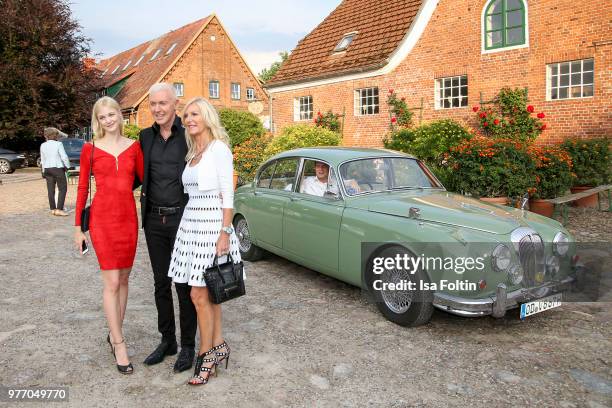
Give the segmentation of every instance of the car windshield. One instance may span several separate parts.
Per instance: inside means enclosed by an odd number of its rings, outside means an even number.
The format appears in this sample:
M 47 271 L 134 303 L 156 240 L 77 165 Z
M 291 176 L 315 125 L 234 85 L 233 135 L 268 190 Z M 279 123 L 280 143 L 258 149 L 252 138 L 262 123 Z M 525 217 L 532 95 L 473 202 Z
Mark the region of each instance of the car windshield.
M 340 173 L 345 189 L 349 195 L 403 189 L 426 188 L 443 188 L 427 168 L 419 160 L 408 158 L 373 158 L 356 160 L 345 163 L 340 166 Z
M 83 147 L 84 143 L 85 142 L 81 139 L 71 138 L 67 139 L 62 139 L 61 141 L 67 154 L 74 153 L 80 153 Z

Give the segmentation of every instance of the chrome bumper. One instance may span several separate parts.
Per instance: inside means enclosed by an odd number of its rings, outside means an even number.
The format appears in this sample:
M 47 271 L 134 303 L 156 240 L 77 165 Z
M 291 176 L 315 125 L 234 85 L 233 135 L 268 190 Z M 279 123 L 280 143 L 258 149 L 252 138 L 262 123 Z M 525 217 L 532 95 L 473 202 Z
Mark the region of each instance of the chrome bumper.
M 523 288 L 508 293 L 505 283 L 498 284 L 495 295 L 486 298 L 474 299 L 464 298 L 443 293 L 437 292 L 434 295 L 433 305 L 438 308 L 447 312 L 458 315 L 468 317 L 473 317 L 491 315 L 496 318 L 503 317 L 506 313 L 506 311 L 517 307 L 522 303 L 542 298 L 555 293 L 568 291 L 576 282 L 580 280 L 578 276 L 570 276 L 560 281 L 556 281 L 548 282 L 540 286 L 532 288 Z

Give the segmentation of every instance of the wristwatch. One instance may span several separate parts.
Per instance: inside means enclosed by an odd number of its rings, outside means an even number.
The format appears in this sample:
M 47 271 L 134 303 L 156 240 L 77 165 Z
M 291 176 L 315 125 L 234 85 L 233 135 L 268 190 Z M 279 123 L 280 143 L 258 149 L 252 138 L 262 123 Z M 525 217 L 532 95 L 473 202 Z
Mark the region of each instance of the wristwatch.
M 232 226 L 228 226 L 226 227 L 222 227 L 221 231 L 222 231 L 228 234 L 232 234 L 234 232 L 234 228 Z

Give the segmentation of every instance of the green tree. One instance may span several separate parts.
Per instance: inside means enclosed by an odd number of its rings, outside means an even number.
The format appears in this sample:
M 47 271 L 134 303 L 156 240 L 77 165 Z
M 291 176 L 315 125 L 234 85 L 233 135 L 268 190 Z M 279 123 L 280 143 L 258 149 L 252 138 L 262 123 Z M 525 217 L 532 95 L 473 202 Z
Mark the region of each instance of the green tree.
M 264 83 L 268 81 L 273 78 L 278 71 L 282 65 L 289 57 L 289 53 L 285 51 L 279 53 L 280 58 L 281 56 L 281 61 L 277 61 L 273 63 L 269 68 L 265 68 L 260 72 L 258 76 L 260 80 Z
M 232 147 L 238 146 L 253 136 L 260 136 L 265 133 L 265 129 L 257 116 L 247 111 L 241 111 L 230 109 L 221 109 L 219 112 L 221 123 L 228 133 Z
M 88 66 L 89 41 L 81 33 L 81 28 L 71 15 L 68 2 L 64 0 L 1 0 L 0 5 L 0 139 L 32 137 L 41 133 L 44 126 L 53 126 L 64 130 L 69 133 L 87 124 L 98 81 L 98 72 Z

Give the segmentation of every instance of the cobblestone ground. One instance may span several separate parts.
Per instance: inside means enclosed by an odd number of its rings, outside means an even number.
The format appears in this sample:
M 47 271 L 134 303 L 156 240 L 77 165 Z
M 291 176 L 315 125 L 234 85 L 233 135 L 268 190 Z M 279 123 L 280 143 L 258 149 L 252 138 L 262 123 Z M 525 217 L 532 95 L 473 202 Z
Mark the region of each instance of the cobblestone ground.
M 603 407 L 612 405 L 612 337 L 610 304 L 569 304 L 520 322 L 515 312 L 502 319 L 464 319 L 437 311 L 429 325 L 413 329 L 402 328 L 386 321 L 371 304 L 363 299 L 359 290 L 276 257 L 248 264 L 248 295 L 224 306 L 225 337 L 232 347 L 230 366 L 203 388 L 185 386 L 190 373 L 172 374 L 173 357 L 152 368 L 141 363 L 158 342 L 152 276 L 142 232 L 132 276 L 125 331 L 136 374 L 125 378 L 117 372 L 105 341 L 107 331 L 101 307 L 101 284 L 94 254 L 79 258 L 71 248 L 73 218 L 52 217 L 48 213 L 43 179 L 11 183 L 5 175 L 0 190 L 0 383 L 12 386 L 69 387 L 70 406 L 191 406 L 242 407 L 295 406 L 316 407 L 361 406 L 408 407 L 486 406 Z M 605 212 L 572 210 L 570 228 L 579 239 L 611 242 L 612 216 Z M 67 208 L 74 208 L 76 186 L 69 186 Z

